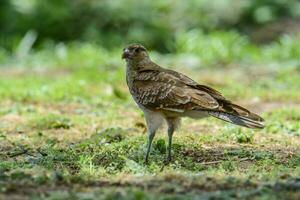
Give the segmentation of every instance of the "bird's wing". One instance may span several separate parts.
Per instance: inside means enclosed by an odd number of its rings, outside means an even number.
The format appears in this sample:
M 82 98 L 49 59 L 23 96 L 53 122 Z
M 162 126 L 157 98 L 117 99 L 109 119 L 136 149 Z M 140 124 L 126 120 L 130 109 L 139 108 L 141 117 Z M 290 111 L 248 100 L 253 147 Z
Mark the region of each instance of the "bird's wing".
M 139 72 L 135 79 L 133 83 L 132 92 L 139 104 L 151 109 L 159 109 L 172 111 L 179 112 L 183 112 L 187 110 L 193 110 L 197 109 L 212 110 L 218 108 L 219 104 L 217 100 L 210 94 L 206 91 L 192 86 L 196 83 L 186 77 L 181 77 L 177 74 L 171 73 L 175 71 L 163 70 L 144 70 Z
M 205 109 L 211 113 L 224 113 L 245 118 L 259 122 L 263 122 L 265 120 L 258 115 L 249 111 L 241 106 L 235 104 L 225 98 L 221 93 L 214 89 L 204 85 L 201 85 L 184 75 L 175 71 L 169 70 L 165 70 L 177 77 L 186 84 L 193 88 L 198 90 L 204 92 L 208 93 L 211 96 L 218 102 L 219 106 L 212 109 Z M 200 108 L 200 110 L 204 110 L 202 109 Z M 198 108 L 194 109 L 197 110 Z
M 265 121 L 260 116 L 247 110 L 247 109 L 233 103 L 224 97 L 221 93 L 214 89 L 204 85 L 201 85 L 184 75 L 175 71 L 170 70 L 166 70 L 170 72 L 168 73 L 174 74 L 174 76 L 178 77 L 186 84 L 197 90 L 208 93 L 211 96 L 218 102 L 219 106 L 212 109 L 207 109 L 207 111 L 220 113 L 224 113 L 249 119 L 260 122 Z M 202 109 L 201 109 L 199 110 L 204 110 Z
M 133 83 L 132 92 L 139 104 L 151 109 L 158 109 L 177 112 L 182 112 L 190 110 L 199 111 L 205 111 L 211 115 L 229 122 L 249 127 L 263 128 L 262 127 L 263 118 L 238 105 L 234 104 L 230 101 L 224 98 L 221 93 L 209 87 L 202 85 L 200 85 L 186 76 L 177 72 L 169 70 L 159 69 L 161 70 L 144 70 L 139 73 Z M 238 124 L 241 120 L 244 124 Z
M 188 85 L 193 88 L 206 92 L 212 96 L 217 99 L 224 100 L 225 100 L 225 97 L 218 91 L 210 87 L 203 85 L 200 84 L 196 82 L 190 78 L 183 74 L 172 70 L 164 69 L 164 71 L 170 74 L 171 74 L 182 81 L 184 83 L 187 85 Z

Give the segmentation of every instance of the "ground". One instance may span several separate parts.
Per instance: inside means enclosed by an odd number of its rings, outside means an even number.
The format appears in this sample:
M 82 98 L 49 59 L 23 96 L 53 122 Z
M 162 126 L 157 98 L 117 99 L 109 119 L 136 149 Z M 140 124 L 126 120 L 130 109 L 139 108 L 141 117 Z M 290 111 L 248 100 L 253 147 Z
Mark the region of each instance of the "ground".
M 252 130 L 238 127 L 213 118 L 198 120 L 184 119 L 180 128 L 174 135 L 173 160 L 169 165 L 164 164 L 167 134 L 165 128 L 156 135 L 148 166 L 143 163 L 146 140 L 146 130 L 142 113 L 133 102 L 127 90 L 124 74 L 124 64 L 118 51 L 108 52 L 88 45 L 78 49 L 67 46 L 67 58 L 61 46 L 54 55 L 46 51 L 35 52 L 22 60 L 8 59 L 0 68 L 0 199 L 237 199 L 299 199 L 300 192 L 300 64 L 287 59 L 249 62 L 232 60 L 221 57 L 220 62 L 214 63 L 207 62 L 207 66 L 194 67 L 199 63 L 186 54 L 170 56 L 165 56 L 153 53 L 155 61 L 169 68 L 181 71 L 200 83 L 209 85 L 219 90 L 228 98 L 260 114 L 266 121 L 266 128 L 261 130 Z

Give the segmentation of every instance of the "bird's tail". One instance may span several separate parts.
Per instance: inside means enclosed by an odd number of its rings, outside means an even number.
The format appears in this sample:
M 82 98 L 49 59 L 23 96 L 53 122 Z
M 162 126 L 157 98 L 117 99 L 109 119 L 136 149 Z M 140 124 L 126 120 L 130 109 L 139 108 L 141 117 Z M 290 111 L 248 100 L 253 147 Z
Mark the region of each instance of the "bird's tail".
M 253 113 L 242 107 L 231 103 L 225 103 L 228 105 L 224 105 L 224 111 L 208 111 L 208 114 L 219 119 L 238 125 L 243 126 L 249 128 L 253 128 L 260 129 L 264 128 L 263 119 L 258 115 L 254 113 Z

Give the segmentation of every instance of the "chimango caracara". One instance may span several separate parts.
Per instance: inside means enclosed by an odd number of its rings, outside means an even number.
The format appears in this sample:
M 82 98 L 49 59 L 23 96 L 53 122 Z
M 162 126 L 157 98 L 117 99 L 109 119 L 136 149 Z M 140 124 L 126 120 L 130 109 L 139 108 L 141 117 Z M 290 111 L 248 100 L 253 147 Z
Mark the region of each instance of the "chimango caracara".
M 172 136 L 179 124 L 181 117 L 188 117 L 197 119 L 210 116 L 238 125 L 249 128 L 264 128 L 263 119 L 259 116 L 238 105 L 235 104 L 228 100 L 219 92 L 207 86 L 199 84 L 188 77 L 178 72 L 163 68 L 151 61 L 146 49 L 141 45 L 137 44 L 133 44 L 123 49 L 123 53 L 122 58 L 126 60 L 126 77 L 129 90 L 133 98 L 139 107 L 144 113 L 148 130 L 148 138 L 147 151 L 145 157 L 145 161 L 147 164 L 152 142 L 156 131 L 165 120 L 168 126 L 168 138 L 167 161 L 171 161 L 171 154 Z

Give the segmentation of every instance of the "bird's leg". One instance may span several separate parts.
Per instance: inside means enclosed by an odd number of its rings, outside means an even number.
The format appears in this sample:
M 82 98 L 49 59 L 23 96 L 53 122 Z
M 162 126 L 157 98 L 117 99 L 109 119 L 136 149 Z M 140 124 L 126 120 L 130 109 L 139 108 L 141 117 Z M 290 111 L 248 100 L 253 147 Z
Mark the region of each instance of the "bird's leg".
M 146 165 L 148 162 L 149 155 L 151 148 L 152 142 L 155 135 L 155 131 L 149 131 L 148 134 L 147 150 L 146 153 L 144 162 L 145 162 Z
M 149 155 L 151 149 L 151 145 L 157 129 L 159 128 L 163 120 L 161 114 L 153 112 L 154 111 L 144 110 L 144 113 L 147 125 L 148 132 L 148 136 L 147 151 L 145 157 L 145 164 L 147 164 Z
M 173 125 L 169 125 L 168 130 L 168 140 L 167 155 L 167 162 L 170 162 L 172 158 L 171 154 L 172 148 L 172 138 L 174 131 L 174 127 Z

